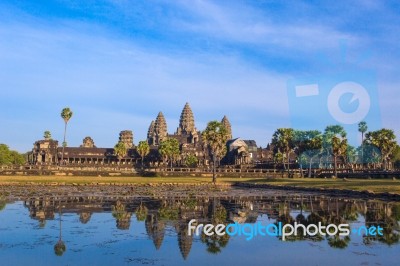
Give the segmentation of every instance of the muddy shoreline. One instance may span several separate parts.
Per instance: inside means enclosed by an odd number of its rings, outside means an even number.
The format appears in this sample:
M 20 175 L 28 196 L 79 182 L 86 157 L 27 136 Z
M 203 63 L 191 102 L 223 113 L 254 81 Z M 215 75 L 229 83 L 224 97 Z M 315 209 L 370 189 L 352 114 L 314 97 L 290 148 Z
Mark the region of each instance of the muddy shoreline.
M 400 195 L 388 192 L 382 193 L 376 193 L 372 191 L 363 191 L 332 189 L 299 187 L 251 183 L 216 184 L 208 183 L 155 183 L 141 184 L 127 183 L 123 184 L 119 183 L 86 183 L 81 184 L 69 183 L 36 183 L 32 182 L 24 183 L 17 183 L 9 182 L 0 184 L 0 197 L 12 200 L 18 200 L 33 197 L 63 197 L 78 196 L 111 197 L 120 198 L 127 197 L 131 198 L 136 197 L 172 197 L 177 198 L 196 197 L 255 197 L 292 195 L 296 194 L 301 195 L 311 195 L 331 197 L 341 197 L 371 200 L 394 201 L 400 201 Z

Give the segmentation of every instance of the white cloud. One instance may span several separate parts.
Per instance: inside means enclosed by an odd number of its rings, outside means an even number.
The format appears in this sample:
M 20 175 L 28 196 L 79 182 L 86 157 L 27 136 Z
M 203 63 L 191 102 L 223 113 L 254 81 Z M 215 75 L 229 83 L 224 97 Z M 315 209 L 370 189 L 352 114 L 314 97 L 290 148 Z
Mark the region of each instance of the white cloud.
M 190 102 L 200 125 L 205 125 L 208 120 L 221 119 L 225 113 L 234 121 L 234 115 L 243 115 L 248 118 L 239 125 L 233 124 L 233 129 L 240 135 L 249 135 L 245 132 L 241 132 L 240 127 L 247 128 L 257 124 L 252 115 L 270 117 L 285 116 L 287 112 L 285 77 L 253 67 L 237 57 L 216 55 L 184 55 L 170 54 L 161 50 L 157 52 L 147 50 L 131 42 L 111 38 L 107 35 L 92 35 L 69 28 L 45 29 L 35 28 L 21 24 L 12 24 L 0 28 L 0 34 L 7 37 L 0 42 L 0 51 L 3 56 L 0 65 L 1 86 L 5 89 L 0 92 L 1 96 L 8 101 L 19 99 L 21 105 L 10 106 L 10 113 L 5 114 L 6 120 L 21 116 L 33 122 L 34 137 L 26 131 L 26 136 L 16 139 L 10 136 L 0 135 L 3 139 L 29 150 L 32 141 L 52 126 L 55 135 L 60 140 L 62 124 L 58 113 L 64 105 L 76 110 L 73 123 L 80 129 L 76 133 L 71 128 L 70 145 L 79 145 L 83 137 L 91 133 L 95 140 L 99 137 L 101 145 L 112 146 L 120 129 L 133 129 L 138 140 L 145 138 L 148 126 L 160 110 L 164 112 L 168 120 L 170 134 L 176 129 L 180 112 L 186 101 Z M 38 112 L 21 114 L 17 109 L 26 109 L 31 105 L 36 106 Z M 14 129 L 24 132 L 23 124 Z

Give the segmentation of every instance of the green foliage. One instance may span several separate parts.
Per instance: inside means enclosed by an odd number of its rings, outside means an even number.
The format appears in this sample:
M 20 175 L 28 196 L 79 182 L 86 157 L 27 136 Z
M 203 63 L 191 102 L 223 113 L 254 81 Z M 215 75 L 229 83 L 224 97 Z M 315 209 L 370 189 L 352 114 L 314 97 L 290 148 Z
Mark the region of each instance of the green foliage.
M 195 155 L 191 154 L 190 154 L 186 157 L 185 161 L 185 165 L 189 167 L 196 167 L 198 163 L 198 159 Z
M 294 130 L 291 128 L 279 128 L 274 132 L 272 140 L 272 144 L 275 146 L 274 154 L 281 153 L 285 159 L 286 156 L 288 173 L 290 176 L 290 154 L 294 149 L 295 145 L 294 140 Z
M 280 152 L 286 154 L 290 153 L 294 148 L 294 133 L 295 131 L 291 128 L 279 128 L 274 132 L 272 140 L 272 144 L 274 145 L 277 150 L 277 152 Z
M 68 122 L 71 118 L 73 115 L 73 113 L 70 108 L 66 107 L 67 108 L 63 108 L 61 114 L 61 116 L 65 123 L 69 123 Z
M 212 121 L 207 124 L 206 129 L 202 133 L 202 137 L 204 144 L 207 146 L 213 160 L 212 168 L 213 166 L 213 183 L 216 183 L 216 174 L 215 172 L 216 168 L 217 158 L 221 159 L 225 155 L 227 150 L 226 147 L 226 143 L 229 137 L 228 131 L 222 123 L 217 121 Z
M 226 129 L 223 124 L 217 121 L 213 121 L 209 122 L 206 128 L 203 132 L 202 135 L 204 143 L 208 146 L 210 152 L 213 157 L 219 158 L 223 157 L 226 153 L 226 143 L 228 139 L 228 133 Z
M 398 145 L 397 145 L 393 152 L 392 157 L 392 161 L 394 162 L 394 166 L 396 169 L 400 169 L 400 146 Z
M 363 134 L 367 132 L 368 128 L 367 123 L 365 121 L 361 121 L 358 125 L 358 131 Z
M 10 150 L 8 146 L 4 144 L 0 144 L 0 165 L 23 165 L 26 161 L 26 160 L 24 155 L 19 153 L 16 151 Z
M 353 146 L 349 145 L 347 147 L 346 156 L 345 158 L 348 163 L 356 163 L 357 161 L 357 151 Z
M 165 220 L 178 220 L 179 218 L 179 209 L 176 207 L 170 206 L 166 206 L 159 209 L 159 215 L 160 219 Z
M 347 141 L 347 134 L 342 126 L 338 125 L 332 125 L 326 127 L 323 138 L 323 147 L 327 155 L 332 155 L 334 158 L 334 173 L 336 177 L 337 175 L 337 158 L 340 156 L 345 156 L 346 154 L 348 144 Z
M 143 161 L 144 157 L 148 155 L 150 151 L 150 147 L 148 143 L 145 141 L 140 141 L 137 147 L 137 151 L 142 158 Z
M 323 140 L 321 132 L 317 130 L 313 130 L 305 131 L 295 130 L 293 138 L 294 145 L 294 149 L 298 155 L 300 163 L 307 163 L 311 166 L 313 159 L 317 156 L 321 154 L 322 150 L 322 142 Z
M 62 256 L 66 250 L 66 246 L 64 242 L 61 240 L 60 239 L 54 247 L 54 251 L 56 256 Z
M 184 206 L 189 209 L 194 210 L 196 207 L 198 203 L 196 198 L 192 196 L 190 196 L 190 197 L 183 201 Z
M 225 208 L 221 205 L 220 205 L 216 207 L 213 213 L 212 222 L 214 224 L 225 223 L 227 219 L 227 212 Z
M 145 221 L 146 217 L 147 217 L 148 211 L 147 207 L 141 204 L 136 211 L 136 217 L 138 221 Z
M 277 163 L 283 163 L 284 159 L 284 155 L 280 152 L 276 152 L 274 155 L 274 162 Z
M 389 161 L 391 157 L 397 146 L 396 137 L 393 130 L 391 130 L 383 128 L 379 130 L 366 133 L 366 137 L 365 142 L 367 145 L 371 145 L 376 147 L 380 150 L 382 163 L 385 163 Z M 386 164 L 384 164 L 384 168 L 386 168 Z
M 46 130 L 43 135 L 44 139 L 47 140 L 51 140 L 52 139 L 51 132 L 47 130 Z
M 2 211 L 6 206 L 6 201 L 0 198 L 0 211 Z
M 114 146 L 114 152 L 116 156 L 120 159 L 126 156 L 127 152 L 127 148 L 124 142 L 120 141 Z
M 64 150 L 67 145 L 66 139 L 67 125 L 69 121 L 72 117 L 73 113 L 70 108 L 66 107 L 67 108 L 63 108 L 61 112 L 61 117 L 64 121 L 65 125 L 64 130 L 64 138 L 62 144 L 63 150 L 62 148 L 61 162 L 63 162 L 64 158 Z
M 165 140 L 164 140 L 160 143 L 159 150 L 160 155 L 164 158 L 165 161 L 168 160 L 171 162 L 171 166 L 172 166 L 172 162 L 178 158 L 180 154 L 179 144 L 178 140 L 177 140 L 173 138 L 169 138 Z

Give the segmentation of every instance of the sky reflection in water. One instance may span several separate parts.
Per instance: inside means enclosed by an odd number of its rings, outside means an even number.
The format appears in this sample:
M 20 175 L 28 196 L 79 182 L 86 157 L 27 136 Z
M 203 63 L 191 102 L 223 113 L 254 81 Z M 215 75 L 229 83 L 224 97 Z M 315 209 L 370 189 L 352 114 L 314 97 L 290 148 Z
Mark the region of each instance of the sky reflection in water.
M 50 199 L 44 200 L 36 199 L 8 203 L 0 213 L 0 256 L 3 265 L 122 265 L 243 265 L 288 264 L 311 265 L 395 265 L 400 251 L 399 240 L 399 226 L 400 208 L 398 204 L 370 202 L 360 200 L 320 198 L 315 196 L 303 196 L 301 197 L 228 198 L 154 199 L 149 198 L 143 199 L 134 198 L 117 200 L 112 199 L 90 200 L 85 198 L 63 199 L 62 202 Z M 304 238 L 299 237 L 285 242 L 276 237 L 257 237 L 247 242 L 244 237 L 207 238 L 203 236 L 187 237 L 187 223 L 192 217 L 204 223 L 208 222 L 221 223 L 242 222 L 253 223 L 259 221 L 265 225 L 279 221 L 288 223 L 301 220 L 305 223 L 319 220 L 332 223 L 345 221 L 355 226 L 380 224 L 386 226 L 385 237 L 379 239 L 353 235 L 350 239 Z M 62 241 L 65 245 L 65 253 L 59 245 L 56 256 L 55 245 L 59 242 L 60 226 L 59 215 L 60 205 L 62 214 Z

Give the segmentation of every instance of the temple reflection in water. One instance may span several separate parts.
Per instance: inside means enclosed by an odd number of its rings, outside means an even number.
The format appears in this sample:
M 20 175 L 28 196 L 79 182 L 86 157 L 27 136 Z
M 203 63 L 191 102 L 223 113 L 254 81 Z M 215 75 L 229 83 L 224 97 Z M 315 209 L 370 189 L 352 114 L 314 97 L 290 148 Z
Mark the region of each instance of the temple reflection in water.
M 29 209 L 30 217 L 38 221 L 41 227 L 46 227 L 46 220 L 56 220 L 61 209 L 60 215 L 71 214 L 76 214 L 82 224 L 89 224 L 93 213 L 110 213 L 115 220 L 115 226 L 120 230 L 128 230 L 133 222 L 143 223 L 147 234 L 154 244 L 156 251 L 161 248 L 167 230 L 173 230 L 176 234 L 178 245 L 182 256 L 185 260 L 189 255 L 195 237 L 187 235 L 187 224 L 191 219 L 195 219 L 200 223 L 226 224 L 231 223 L 256 223 L 261 216 L 270 223 L 276 223 L 281 222 L 285 224 L 297 222 L 305 225 L 322 223 L 322 225 L 360 222 L 367 227 L 379 225 L 384 228 L 384 236 L 363 236 L 363 244 L 368 245 L 378 242 L 390 245 L 398 243 L 400 239 L 400 204 L 352 199 L 314 196 L 294 196 L 242 197 L 209 198 L 201 197 L 175 198 L 124 197 L 100 197 L 51 197 L 29 198 L 24 201 L 24 206 Z M 350 237 L 328 236 L 317 235 L 312 237 L 300 235 L 288 237 L 287 241 L 327 241 L 332 248 L 346 248 L 351 240 Z M 229 236 L 207 236 L 203 234 L 199 239 L 209 253 L 220 253 L 229 243 Z

